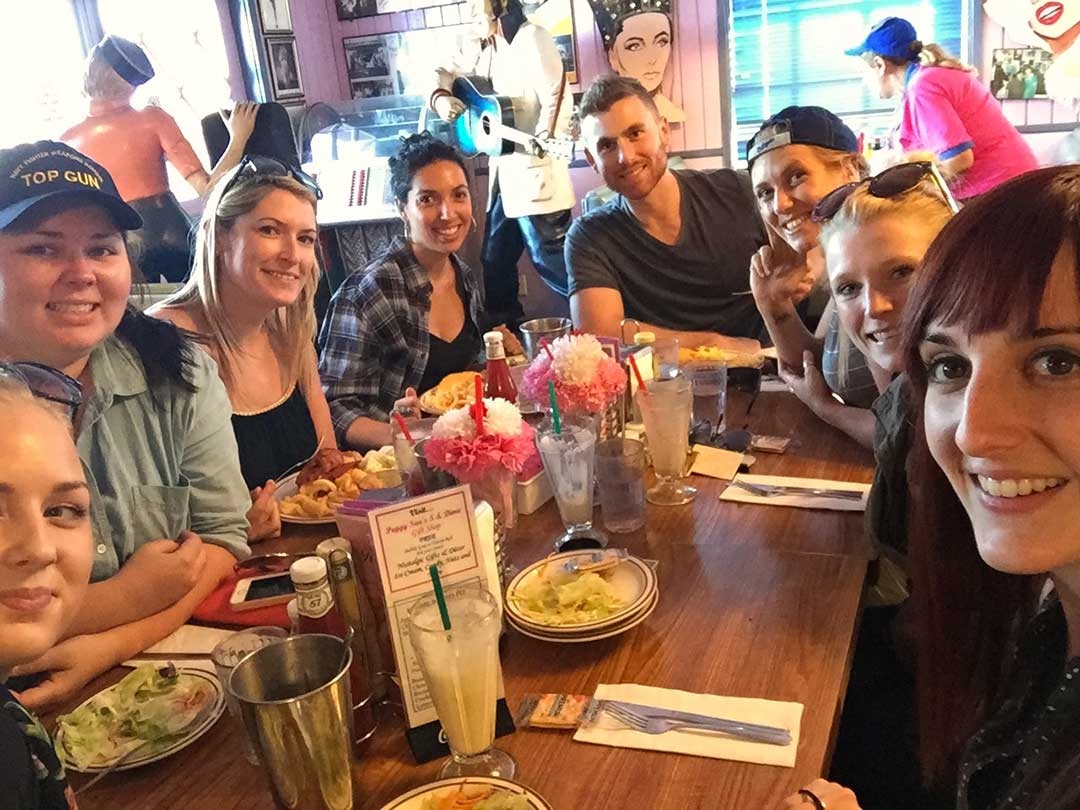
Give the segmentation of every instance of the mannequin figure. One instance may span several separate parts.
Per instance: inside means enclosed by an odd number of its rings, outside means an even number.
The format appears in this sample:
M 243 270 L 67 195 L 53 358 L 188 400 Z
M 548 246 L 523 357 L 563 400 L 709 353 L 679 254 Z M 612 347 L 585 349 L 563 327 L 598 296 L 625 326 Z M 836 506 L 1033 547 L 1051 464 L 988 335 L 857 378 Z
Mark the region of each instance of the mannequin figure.
M 258 104 L 238 103 L 226 123 L 230 131 L 230 145 L 209 175 L 172 117 L 158 107 L 149 106 L 137 111 L 130 105 L 134 90 L 155 75 L 146 53 L 137 44 L 109 34 L 92 51 L 88 61 L 83 87 L 90 103 L 88 118 L 63 133 L 61 139 L 103 165 L 112 174 L 122 198 L 142 216 L 140 268 L 146 281 L 182 282 L 188 274 L 191 262 L 189 246 L 190 221 L 169 189 L 165 165 L 166 158 L 201 196 L 205 197 L 217 178 L 239 163 L 254 125 Z
M 561 297 L 568 294 L 563 246 L 575 200 L 567 162 L 548 154 L 541 157 L 527 153 L 520 147 L 515 152 L 490 159 L 490 191 L 482 252 L 485 292 L 485 321 L 491 324 L 503 323 L 515 331 L 525 317 L 519 298 L 517 262 L 526 247 L 542 280 Z M 496 93 L 514 99 L 518 129 L 533 133 L 546 133 L 553 127 L 555 137 L 568 137 L 573 104 L 567 86 L 562 60 L 550 32 L 528 21 L 519 0 L 474 0 L 470 3 L 473 39 L 467 51 L 455 55 L 450 66 L 437 69 L 438 86 L 429 99 L 430 108 L 445 121 L 454 121 L 465 107 L 450 93 L 455 76 L 479 74 L 489 77 Z
M 685 111 L 665 96 L 661 87 L 670 60 L 673 31 L 672 16 L 672 0 L 589 0 L 612 70 L 619 75 L 636 79 L 651 93 L 660 115 L 670 123 L 680 123 L 686 120 Z

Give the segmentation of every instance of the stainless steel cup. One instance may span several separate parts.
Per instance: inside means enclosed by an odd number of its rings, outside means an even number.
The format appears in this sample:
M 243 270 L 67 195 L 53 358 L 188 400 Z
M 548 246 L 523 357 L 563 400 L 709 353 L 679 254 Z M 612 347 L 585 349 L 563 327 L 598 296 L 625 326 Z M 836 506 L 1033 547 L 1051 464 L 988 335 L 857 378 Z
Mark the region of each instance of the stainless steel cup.
M 410 494 L 420 494 L 432 492 L 457 485 L 457 481 L 449 473 L 430 466 L 424 455 L 424 448 L 428 438 L 424 438 L 416 442 L 413 449 L 416 464 L 423 486 L 423 492 L 414 492 L 410 489 Z
M 571 320 L 567 318 L 555 317 L 549 317 L 529 320 L 521 324 L 520 332 L 526 353 L 530 361 L 535 358 L 540 349 L 543 340 L 551 341 L 570 333 L 572 326 Z
M 308 634 L 296 636 L 253 652 L 234 667 L 227 686 L 239 705 L 245 728 L 267 772 L 276 807 L 286 810 L 351 810 L 353 803 L 351 772 L 352 708 L 348 672 L 352 650 L 344 652 L 342 640 L 330 635 Z

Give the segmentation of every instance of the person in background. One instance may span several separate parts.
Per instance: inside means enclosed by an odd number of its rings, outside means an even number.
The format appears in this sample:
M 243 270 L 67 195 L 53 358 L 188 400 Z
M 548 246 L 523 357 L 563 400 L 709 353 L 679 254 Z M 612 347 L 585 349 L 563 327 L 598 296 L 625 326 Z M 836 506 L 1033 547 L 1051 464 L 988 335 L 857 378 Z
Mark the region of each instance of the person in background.
M 504 323 L 516 331 L 525 316 L 519 297 L 518 261 L 526 248 L 541 280 L 559 296 L 567 296 L 567 273 L 564 263 L 564 242 L 575 200 L 567 160 L 552 153 L 534 154 L 520 144 L 514 152 L 489 159 L 489 195 L 481 257 L 485 303 L 485 317 L 488 324 Z M 561 58 L 550 31 L 530 21 L 520 0 L 473 0 L 463 5 L 469 17 L 469 41 L 466 48 L 436 70 L 437 86 L 429 98 L 429 108 L 444 121 L 454 122 L 466 108 L 452 93 L 453 82 L 459 75 L 478 74 L 490 79 L 495 93 L 514 99 L 515 128 L 530 134 L 566 139 L 569 135 L 573 103 Z
M 230 132 L 230 144 L 209 175 L 172 117 L 160 108 L 152 105 L 136 111 L 130 104 L 135 90 L 155 75 L 147 54 L 135 43 L 109 34 L 90 52 L 83 88 L 90 102 L 89 117 L 62 133 L 59 139 L 106 167 L 113 176 L 120 194 L 140 215 L 144 222 L 140 248 L 142 273 L 147 280 L 178 282 L 187 278 L 191 262 L 188 245 L 190 222 L 169 188 L 165 163 L 167 159 L 201 197 L 205 197 L 218 178 L 238 164 L 255 125 L 258 104 L 244 102 L 236 104 L 226 124 Z
M 1080 168 L 1067 166 L 1036 171 L 1001 186 L 961 211 L 925 256 L 920 284 L 911 300 L 902 348 L 919 430 L 910 463 L 913 497 L 911 548 L 920 756 L 925 781 L 955 787 L 956 810 L 1071 810 L 1080 805 L 1080 598 L 1080 496 L 1080 444 L 1073 426 L 1080 403 L 1080 216 Z M 857 803 L 828 802 L 830 810 L 854 808 Z M 785 807 L 801 807 L 793 796 Z
M 1004 181 L 1039 166 L 1031 147 L 1004 116 L 1000 104 L 978 78 L 973 68 L 948 55 L 938 45 L 921 43 L 911 22 L 897 17 L 888 17 L 873 27 L 861 43 L 844 51 L 849 55 L 862 57 L 868 86 L 882 98 L 900 98 L 901 118 L 896 134 L 897 147 L 904 152 L 928 151 L 937 156 L 957 198 L 962 201 L 983 194 Z M 1019 78 L 1020 93 L 1015 97 L 1023 97 L 1023 79 Z
M 280 534 L 275 480 L 322 448 L 337 448 L 329 411 L 319 380 L 314 346 L 316 327 L 313 300 L 318 282 L 316 204 L 321 193 L 311 178 L 269 157 L 247 158 L 212 191 L 197 230 L 193 275 L 180 291 L 151 310 L 151 315 L 168 320 L 187 332 L 214 358 L 230 399 L 241 470 L 253 497 L 248 515 L 250 541 Z
M 198 604 L 230 574 L 237 559 L 248 556 L 245 513 L 251 502 L 240 472 L 227 395 L 212 359 L 185 339 L 174 326 L 145 316 L 129 305 L 132 269 L 124 234 L 140 226 L 138 214 L 123 202 L 106 170 L 64 144 L 44 141 L 0 151 L 0 359 L 44 363 L 81 382 L 85 398 L 75 417 L 76 443 L 91 494 L 94 561 L 86 605 L 66 632 L 68 637 L 35 661 L 18 667 L 18 675 L 45 673 L 44 682 L 20 692 L 25 705 L 36 708 L 69 697 L 96 675 L 144 650 L 182 625 Z
M 788 107 L 766 120 L 747 144 L 747 161 L 760 213 L 768 229 L 770 244 L 759 249 L 751 264 L 750 285 L 781 362 L 798 375 L 802 371 L 803 351 L 811 351 L 830 389 L 852 408 L 869 408 L 879 392 L 865 358 L 841 329 L 835 303 L 825 287 L 828 300 L 815 333 L 809 332 L 800 314 L 800 302 L 818 288 L 825 275 L 825 259 L 818 242 L 820 224 L 811 217 L 814 206 L 834 188 L 862 179 L 869 173 L 853 132 L 837 117 L 821 107 Z M 857 414 L 853 418 L 874 419 L 869 411 Z
M 582 141 L 588 163 L 619 196 L 576 220 L 567 236 L 566 259 L 570 280 L 570 307 L 575 327 L 594 334 L 620 338 L 620 321 L 629 317 L 660 337 L 676 337 L 684 347 L 713 346 L 751 353 L 758 352 L 762 323 L 747 285 L 747 267 L 758 249 L 769 242 L 747 181 L 729 169 L 671 172 L 666 163 L 671 132 L 647 90 L 634 79 L 610 75 L 597 78 L 588 88 L 580 104 Z
M 483 350 L 481 327 L 484 297 L 475 271 L 456 255 L 475 222 L 464 159 L 456 149 L 425 132 L 404 139 L 399 153 L 390 160 L 391 188 L 404 225 L 404 236 L 395 238 L 386 253 L 345 280 L 333 297 L 319 336 L 320 351 L 319 370 L 340 447 L 365 449 L 391 444 L 389 415 L 395 409 L 411 414 L 419 407 L 416 393 L 436 386 L 445 375 L 477 366 Z M 507 344 L 520 349 L 502 326 Z
M 41 657 L 60 639 L 80 608 L 90 575 L 93 553 L 89 492 L 71 434 L 71 412 L 31 393 L 31 386 L 40 386 L 43 398 L 65 398 L 68 406 L 77 407 L 81 394 L 77 382 L 51 369 L 0 364 L 0 420 L 19 429 L 0 432 L 0 456 L 5 460 L 0 479 L 0 597 L 0 791 L 4 807 L 14 810 L 74 810 L 76 803 L 48 733 L 5 684 L 11 669 Z

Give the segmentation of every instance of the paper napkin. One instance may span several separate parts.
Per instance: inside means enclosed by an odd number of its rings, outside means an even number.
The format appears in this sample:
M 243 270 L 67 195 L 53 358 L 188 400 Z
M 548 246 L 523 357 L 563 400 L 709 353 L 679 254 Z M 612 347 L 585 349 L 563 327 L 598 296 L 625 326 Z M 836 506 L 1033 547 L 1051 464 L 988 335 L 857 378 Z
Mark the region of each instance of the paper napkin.
M 209 655 L 220 641 L 234 634 L 237 631 L 185 624 L 165 638 L 145 650 L 142 655 Z
M 792 740 L 787 747 L 739 740 L 719 734 L 678 730 L 652 735 L 626 728 L 606 714 L 602 714 L 596 723 L 588 728 L 579 728 L 573 737 L 575 741 L 619 747 L 670 752 L 721 759 L 791 767 L 795 765 L 803 705 L 798 703 L 704 694 L 632 684 L 600 685 L 596 689 L 595 698 L 602 700 L 618 700 L 654 707 L 695 713 L 786 728 L 790 731 Z
M 737 502 L 812 509 L 823 509 L 841 511 L 865 511 L 870 485 L 832 480 L 759 475 L 738 475 L 735 480 L 751 484 L 784 485 L 812 488 L 819 488 L 845 490 L 862 493 L 862 500 L 852 500 L 819 496 L 799 495 L 782 495 L 767 497 L 756 496 L 736 486 L 728 486 L 720 496 L 721 500 Z
M 734 478 L 744 460 L 743 453 L 729 451 L 695 443 L 691 449 L 697 455 L 690 470 L 691 474 L 697 474 L 727 480 Z

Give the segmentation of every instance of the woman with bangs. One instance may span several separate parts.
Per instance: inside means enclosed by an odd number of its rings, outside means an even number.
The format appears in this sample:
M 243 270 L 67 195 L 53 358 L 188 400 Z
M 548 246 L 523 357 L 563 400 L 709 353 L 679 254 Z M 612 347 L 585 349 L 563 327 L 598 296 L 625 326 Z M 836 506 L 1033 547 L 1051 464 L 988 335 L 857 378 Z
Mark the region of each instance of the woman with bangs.
M 337 448 L 328 407 L 319 380 L 314 345 L 316 327 L 313 300 L 318 281 L 316 206 L 320 193 L 312 178 L 269 157 L 251 157 L 226 176 L 210 198 L 197 230 L 195 263 L 190 280 L 176 294 L 153 309 L 150 314 L 172 322 L 191 335 L 215 359 L 233 408 L 232 422 L 239 450 L 241 470 L 252 495 L 249 540 L 258 540 L 281 534 L 275 480 L 322 448 Z
M 754 192 L 771 243 L 759 249 L 751 263 L 751 289 L 782 364 L 791 369 L 802 369 L 804 351 L 812 352 L 830 389 L 854 409 L 868 408 L 879 393 L 863 356 L 842 333 L 833 302 L 828 296 L 815 333 L 810 332 L 801 317 L 824 275 L 824 256 L 818 244 L 820 225 L 811 216 L 815 205 L 832 190 L 866 177 L 868 164 L 858 151 L 856 135 L 837 117 L 822 107 L 790 107 L 769 118 L 747 143 L 747 160 Z
M 85 603 L 54 647 L 12 670 L 17 677 L 35 676 L 17 686 L 22 704 L 35 709 L 67 699 L 97 675 L 146 649 L 178 628 L 249 552 L 244 514 L 250 502 L 239 469 L 227 395 L 212 360 L 184 338 L 174 326 L 145 316 L 129 305 L 132 265 L 127 250 L 127 232 L 140 228 L 141 218 L 121 198 L 109 174 L 92 160 L 61 143 L 44 141 L 0 151 L 0 358 L 46 365 L 80 382 L 83 395 L 73 417 L 76 444 L 90 494 L 90 524 L 93 536 L 92 569 Z
M 1037 171 L 1004 184 L 960 212 L 926 255 L 919 286 L 911 302 L 901 353 L 910 376 L 919 431 L 909 459 L 912 497 L 911 545 L 920 760 L 927 784 L 955 785 L 957 810 L 1073 810 L 1080 805 L 1080 537 L 1080 441 L 1076 426 L 1080 397 L 1080 167 L 1070 166 Z M 817 780 L 784 807 L 816 806 L 809 792 L 832 810 L 858 808 L 858 800 L 841 786 Z

